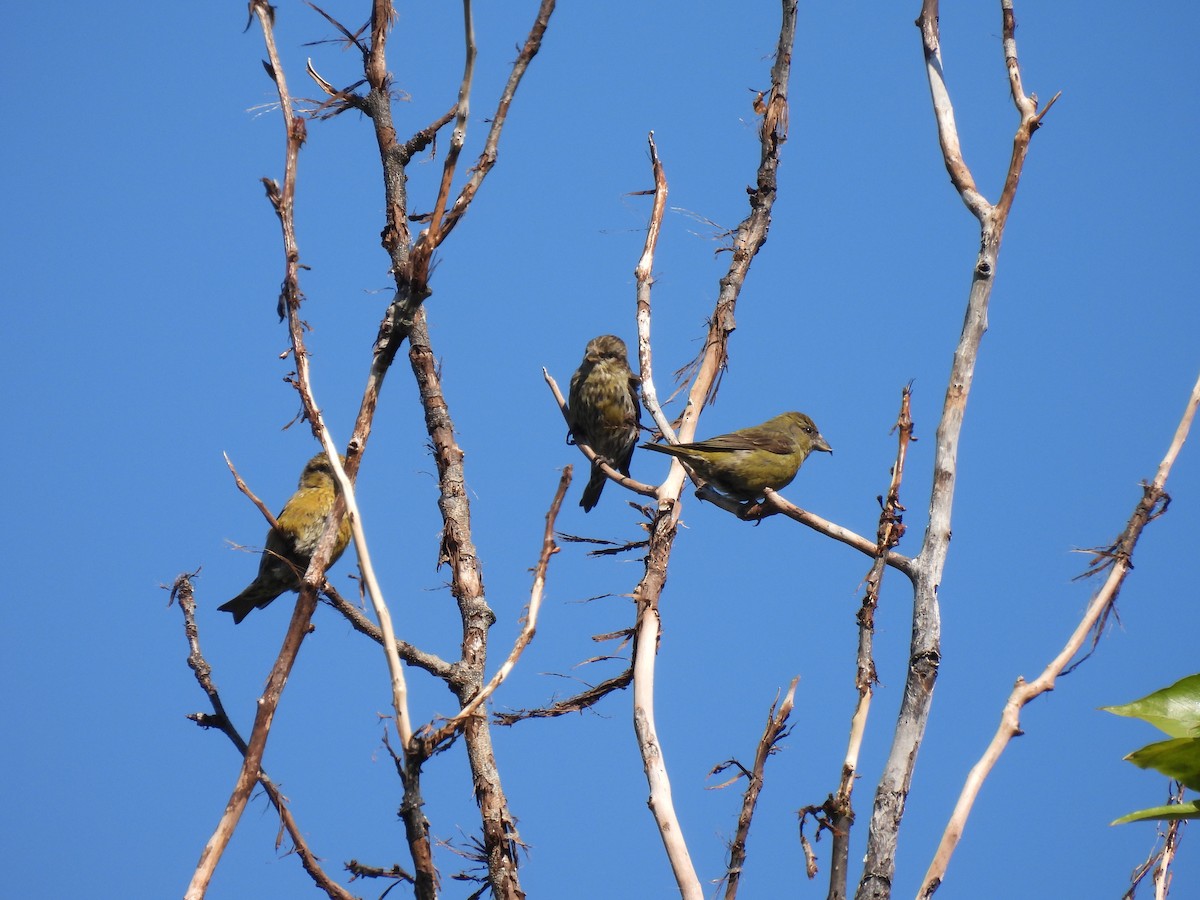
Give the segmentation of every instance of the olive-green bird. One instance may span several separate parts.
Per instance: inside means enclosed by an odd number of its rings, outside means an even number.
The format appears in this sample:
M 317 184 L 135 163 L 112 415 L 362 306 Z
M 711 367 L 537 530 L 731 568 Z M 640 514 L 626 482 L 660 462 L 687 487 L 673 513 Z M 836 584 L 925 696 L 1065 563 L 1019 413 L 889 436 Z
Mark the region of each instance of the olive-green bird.
M 642 447 L 679 458 L 691 472 L 724 493 L 743 501 L 752 501 L 761 498 L 765 489 L 779 490 L 790 483 L 811 451 L 833 452 L 811 419 L 802 412 L 786 412 L 759 425 L 697 442 L 672 445 L 644 443 Z
M 640 431 L 640 408 L 638 398 L 639 378 L 632 373 L 628 363 L 626 345 L 618 336 L 602 335 L 589 341 L 581 365 L 571 378 L 567 416 L 571 434 L 576 441 L 587 444 L 610 465 L 628 476 L 631 458 Z M 600 467 L 593 464 L 589 481 L 579 502 L 586 512 L 596 506 L 607 479 Z
M 322 452 L 309 460 L 300 478 L 298 489 L 287 502 L 277 518 L 279 529 L 272 528 L 268 533 L 257 576 L 251 584 L 236 597 L 219 607 L 220 611 L 231 612 L 237 625 L 254 609 L 265 607 L 285 591 L 298 589 L 336 499 L 335 479 L 327 456 Z M 330 566 L 337 561 L 349 543 L 351 530 L 348 517 L 343 517 L 330 558 Z

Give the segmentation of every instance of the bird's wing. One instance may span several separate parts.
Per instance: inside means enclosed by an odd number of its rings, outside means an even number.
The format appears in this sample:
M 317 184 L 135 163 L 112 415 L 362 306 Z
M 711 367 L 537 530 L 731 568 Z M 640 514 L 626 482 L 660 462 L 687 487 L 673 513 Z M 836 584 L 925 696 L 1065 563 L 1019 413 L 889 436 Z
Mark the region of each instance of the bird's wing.
M 795 452 L 794 443 L 788 435 L 753 429 L 747 429 L 743 431 L 721 435 L 687 445 L 694 449 L 713 452 L 731 452 L 741 450 L 761 450 L 772 453 L 784 455 Z

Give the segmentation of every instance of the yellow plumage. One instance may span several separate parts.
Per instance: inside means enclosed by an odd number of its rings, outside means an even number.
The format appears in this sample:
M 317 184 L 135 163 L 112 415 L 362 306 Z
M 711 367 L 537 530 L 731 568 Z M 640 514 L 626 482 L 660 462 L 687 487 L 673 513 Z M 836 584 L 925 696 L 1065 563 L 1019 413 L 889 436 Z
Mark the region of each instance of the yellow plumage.
M 327 456 L 322 452 L 308 461 L 302 473 L 297 490 L 287 502 L 277 518 L 279 529 L 272 528 L 268 533 L 257 576 L 251 584 L 236 597 L 219 607 L 220 611 L 231 612 L 235 623 L 241 622 L 252 609 L 265 607 L 285 591 L 299 589 L 301 579 L 308 566 L 336 499 L 335 479 Z M 349 543 L 351 530 L 348 517 L 343 517 L 330 560 L 330 567 L 339 559 Z

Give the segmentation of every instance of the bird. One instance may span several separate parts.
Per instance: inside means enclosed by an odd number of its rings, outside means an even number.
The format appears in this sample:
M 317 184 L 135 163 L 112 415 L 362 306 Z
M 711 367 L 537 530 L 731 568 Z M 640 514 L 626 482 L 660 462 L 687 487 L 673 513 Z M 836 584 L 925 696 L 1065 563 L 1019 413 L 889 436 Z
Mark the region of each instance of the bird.
M 786 412 L 759 425 L 693 443 L 669 444 L 642 443 L 640 447 L 679 458 L 693 475 L 707 482 L 722 492 L 742 501 L 752 501 L 762 498 L 765 489 L 778 490 L 790 484 L 811 451 L 833 452 L 809 416 L 798 412 Z
M 625 475 L 629 475 L 630 462 L 640 431 L 639 378 L 630 370 L 625 342 L 614 334 L 597 336 L 587 343 L 582 363 L 570 380 L 567 417 L 572 438 L 576 442 L 588 444 L 598 456 Z M 580 504 L 586 513 L 596 506 L 607 479 L 600 466 L 593 462 L 588 483 L 583 492 Z
M 300 477 L 298 489 L 287 502 L 277 518 L 279 529 L 271 528 L 268 532 L 257 575 L 251 584 L 236 597 L 217 608 L 232 615 L 237 625 L 255 608 L 264 608 L 285 591 L 297 590 L 326 524 L 326 520 L 333 508 L 337 495 L 332 467 L 325 453 L 320 453 L 308 461 Z M 351 532 L 349 517 L 343 516 L 329 562 L 330 567 L 339 559 L 349 543 Z

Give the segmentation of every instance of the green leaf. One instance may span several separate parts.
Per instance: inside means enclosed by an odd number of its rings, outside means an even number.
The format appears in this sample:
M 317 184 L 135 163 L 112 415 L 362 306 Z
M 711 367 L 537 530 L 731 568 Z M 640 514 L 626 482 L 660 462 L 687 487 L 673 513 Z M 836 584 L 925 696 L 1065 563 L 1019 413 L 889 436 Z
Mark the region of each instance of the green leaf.
M 1182 738 L 1200 734 L 1200 673 L 1183 678 L 1170 686 L 1127 704 L 1100 708 L 1117 715 L 1139 718 L 1153 725 L 1172 737 Z
M 1177 738 L 1171 740 L 1153 743 L 1128 754 L 1125 759 L 1144 769 L 1153 769 L 1177 781 L 1194 790 L 1200 790 L 1200 739 L 1192 738 Z
M 1150 808 L 1134 812 L 1113 821 L 1111 825 L 1123 824 L 1135 821 L 1181 819 L 1193 819 L 1200 818 L 1200 801 L 1193 801 L 1180 804 L 1173 804 Z

